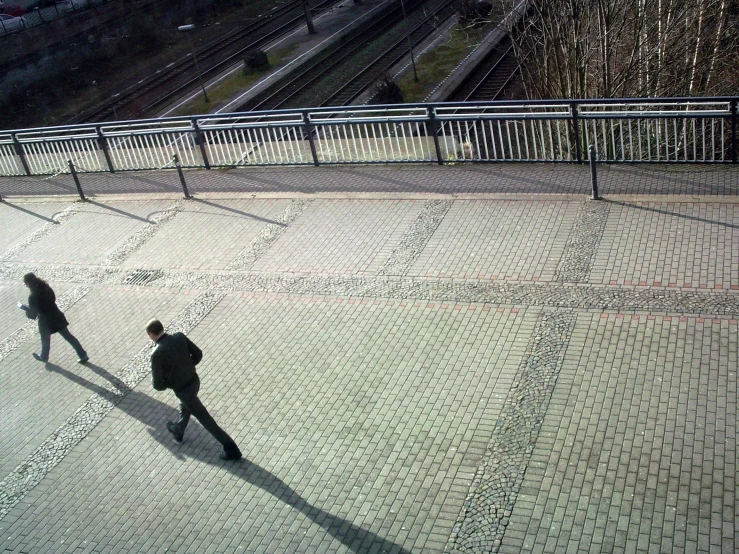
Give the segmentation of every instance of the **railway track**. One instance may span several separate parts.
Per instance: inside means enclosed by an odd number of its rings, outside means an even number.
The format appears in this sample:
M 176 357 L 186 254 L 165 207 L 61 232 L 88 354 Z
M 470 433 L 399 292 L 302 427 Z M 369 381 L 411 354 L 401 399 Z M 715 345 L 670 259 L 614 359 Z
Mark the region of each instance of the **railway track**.
M 446 100 L 451 102 L 468 101 L 489 101 L 501 99 L 506 89 L 511 83 L 519 72 L 519 64 L 513 52 L 513 46 L 510 36 L 506 35 L 488 54 Z
M 392 67 L 404 58 L 408 53 L 408 38 L 414 47 L 426 38 L 438 30 L 438 24 L 452 16 L 455 12 L 456 2 L 450 2 L 439 6 L 436 10 L 423 20 L 404 36 L 389 45 L 387 49 L 370 63 L 367 67 L 358 73 L 344 84 L 322 103 L 323 106 L 340 105 L 348 105 L 363 92 L 377 81 Z
M 198 86 L 198 76 L 194 66 L 194 60 L 191 53 L 185 57 L 171 64 L 157 73 L 122 91 L 112 98 L 83 113 L 76 118 L 76 123 L 98 122 L 108 120 L 136 119 L 149 116 L 172 99 Z M 289 32 L 304 21 L 305 17 L 302 0 L 292 0 L 249 24 L 196 51 L 196 55 L 203 79 L 207 80 L 239 62 L 246 51 L 257 49 Z M 313 9 L 315 14 L 320 14 L 341 0 L 324 0 L 316 4 Z
M 291 75 L 260 95 L 247 101 L 238 111 L 265 110 L 313 105 L 347 105 L 373 83 L 389 68 L 407 54 L 407 35 L 414 46 L 435 31 L 439 22 L 454 14 L 454 0 L 441 0 L 425 4 L 419 0 L 406 1 L 405 7 L 409 14 L 409 21 L 414 20 L 409 31 L 389 33 L 402 19 L 402 8 L 399 4 L 379 17 L 359 32 L 328 49 L 302 67 L 300 71 Z M 305 104 L 306 90 L 310 92 L 312 103 Z M 420 12 L 420 8 L 426 8 L 425 13 Z
M 344 39 L 308 62 L 301 69 L 241 106 L 237 111 L 264 110 L 293 107 L 343 105 L 349 104 L 407 54 L 407 36 L 414 46 L 437 30 L 439 23 L 454 14 L 454 0 L 405 0 L 410 30 L 401 29 L 402 11 L 400 3 L 388 9 L 357 33 Z M 76 118 L 75 124 L 150 117 L 155 110 L 198 86 L 198 78 L 191 53 L 157 73 Z M 203 79 L 207 80 L 239 62 L 246 51 L 259 48 L 285 34 L 304 21 L 303 0 L 294 0 L 196 52 Z M 519 69 L 511 50 L 510 39 L 506 36 L 451 96 L 448 100 L 490 100 L 498 98 Z M 316 5 L 315 11 L 326 10 L 340 0 L 326 0 Z M 305 95 L 310 95 L 312 102 L 305 103 Z

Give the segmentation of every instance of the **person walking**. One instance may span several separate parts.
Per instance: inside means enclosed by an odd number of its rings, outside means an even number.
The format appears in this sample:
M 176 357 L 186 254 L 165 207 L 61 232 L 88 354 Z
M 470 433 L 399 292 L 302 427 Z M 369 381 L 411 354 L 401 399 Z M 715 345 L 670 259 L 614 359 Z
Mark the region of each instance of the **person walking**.
M 224 460 L 239 460 L 243 456 L 231 437 L 218 425 L 198 398 L 200 383 L 195 367 L 202 359 L 202 351 L 182 333 L 178 332 L 171 335 L 165 333 L 162 323 L 155 319 L 148 322 L 146 326 L 147 336 L 157 344 L 151 355 L 152 381 L 153 387 L 159 391 L 171 388 L 179 400 L 180 419 L 177 423 L 167 422 L 166 427 L 177 442 L 182 442 L 191 415 L 197 418 L 204 428 L 224 446 L 220 458 Z
M 39 354 L 33 353 L 33 357 L 39 361 L 48 362 L 50 350 L 51 335 L 57 333 L 61 336 L 75 349 L 79 363 L 86 363 L 89 359 L 88 354 L 79 342 L 68 329 L 69 324 L 63 312 L 58 308 L 54 291 L 46 281 L 38 277 L 33 273 L 28 273 L 23 276 L 23 281 L 30 291 L 27 305 L 19 304 L 19 308 L 23 309 L 29 319 L 37 319 L 39 332 L 41 340 L 41 349 Z

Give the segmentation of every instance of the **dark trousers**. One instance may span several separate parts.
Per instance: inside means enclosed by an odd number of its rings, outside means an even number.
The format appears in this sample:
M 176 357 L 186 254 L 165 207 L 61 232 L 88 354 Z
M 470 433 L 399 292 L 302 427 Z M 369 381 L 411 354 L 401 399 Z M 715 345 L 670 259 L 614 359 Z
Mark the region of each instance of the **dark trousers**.
M 65 327 L 57 332 L 61 336 L 73 347 L 79 358 L 84 358 L 87 356 L 86 352 L 78 340 L 71 333 L 67 327 Z M 48 360 L 50 351 L 50 346 L 51 334 L 47 331 L 40 331 L 41 345 L 41 350 L 39 357 L 44 360 Z
M 180 419 L 176 424 L 177 429 L 183 434 L 188 424 L 191 415 L 195 417 L 207 431 L 222 444 L 226 452 L 230 452 L 237 449 L 236 445 L 232 438 L 217 424 L 197 396 L 200 388 L 200 381 L 197 377 L 192 383 L 180 389 L 174 391 L 180 402 Z

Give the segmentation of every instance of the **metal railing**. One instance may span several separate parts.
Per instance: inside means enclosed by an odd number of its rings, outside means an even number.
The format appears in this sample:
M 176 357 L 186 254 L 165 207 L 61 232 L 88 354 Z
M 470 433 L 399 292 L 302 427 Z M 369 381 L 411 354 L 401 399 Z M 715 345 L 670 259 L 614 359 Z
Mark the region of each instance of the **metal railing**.
M 0 132 L 0 176 L 46 175 L 70 172 L 70 160 L 79 173 L 157 169 L 170 166 L 174 155 L 184 168 L 238 167 L 243 166 L 393 163 L 538 162 L 581 163 L 589 161 L 589 146 L 593 146 L 600 163 L 737 163 L 737 97 L 711 98 L 621 99 L 573 101 L 449 103 L 321 108 L 104 123 Z

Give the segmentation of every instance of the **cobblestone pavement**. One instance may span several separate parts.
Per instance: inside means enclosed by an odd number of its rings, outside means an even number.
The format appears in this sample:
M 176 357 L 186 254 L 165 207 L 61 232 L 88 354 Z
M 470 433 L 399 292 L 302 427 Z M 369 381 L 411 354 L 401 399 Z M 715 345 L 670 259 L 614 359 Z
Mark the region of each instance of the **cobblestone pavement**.
M 296 195 L 302 193 L 307 195 L 324 194 L 347 195 L 382 193 L 406 196 L 413 193 L 446 195 L 505 194 L 530 194 L 534 195 L 559 194 L 589 195 L 591 190 L 589 165 L 553 164 L 524 164 L 496 163 L 487 165 L 467 164 L 438 166 L 434 164 L 411 164 L 358 166 L 350 165 L 286 167 L 257 167 L 185 171 L 185 180 L 189 191 L 195 193 L 239 193 Z M 601 195 L 667 195 L 736 196 L 739 188 L 739 165 L 710 166 L 662 165 L 603 165 L 598 166 L 598 188 Z M 107 195 L 136 193 L 183 194 L 177 171 L 158 171 L 79 174 L 81 189 L 86 195 L 103 194 Z M 45 177 L 0 177 L 0 196 L 61 195 L 77 196 L 76 185 L 68 173 Z
M 739 289 L 739 170 L 735 168 L 601 167 L 602 201 L 590 201 L 587 166 L 503 166 L 275 168 L 185 172 L 193 199 L 183 200 L 176 173 L 81 175 L 89 202 L 78 202 L 66 178 L 0 180 L 0 451 L 0 553 L 476 552 L 735 552 L 737 548 L 737 372 Z M 219 445 L 194 421 L 181 445 L 172 440 L 164 424 L 177 416 L 174 394 L 152 390 L 144 324 L 154 316 L 189 335 L 204 351 L 201 398 L 219 423 L 236 439 L 246 458 L 237 463 L 218 460 Z M 32 359 L 39 343 L 36 328 L 14 304 L 27 296 L 20 277 L 29 270 L 50 281 L 75 333 L 92 358 L 81 366 L 69 345 L 54 335 L 49 364 Z

